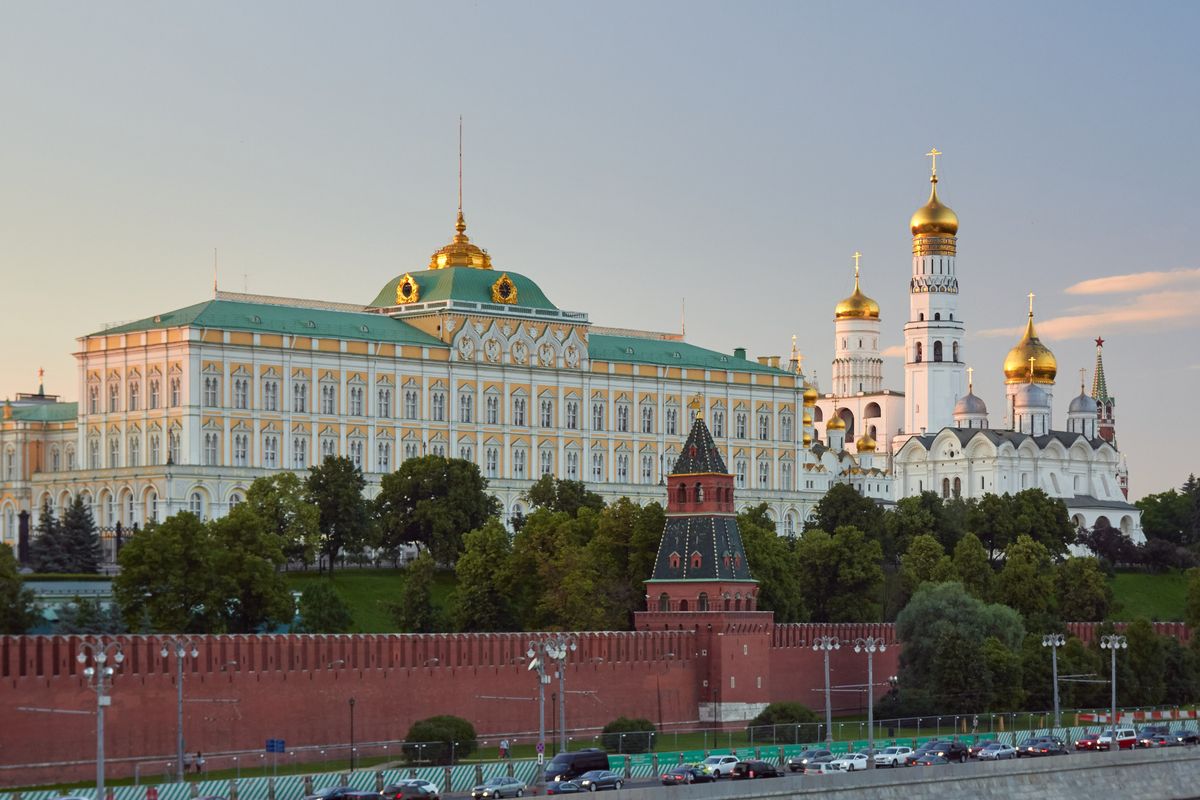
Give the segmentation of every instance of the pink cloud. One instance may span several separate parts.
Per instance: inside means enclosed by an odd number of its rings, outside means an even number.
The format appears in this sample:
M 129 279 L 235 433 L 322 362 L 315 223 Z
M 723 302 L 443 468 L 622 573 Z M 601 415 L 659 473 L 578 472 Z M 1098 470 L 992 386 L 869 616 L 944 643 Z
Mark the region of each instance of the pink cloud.
M 1082 313 L 1070 314 L 1036 321 L 1039 336 L 1048 339 L 1092 338 L 1101 330 L 1107 331 L 1117 327 L 1136 327 L 1145 325 L 1180 324 L 1194 325 L 1198 319 L 1194 311 L 1200 304 L 1200 288 L 1143 294 L 1117 306 Z M 1018 336 L 1025 330 L 1023 326 L 998 328 L 981 331 L 980 336 Z M 1193 271 L 1200 277 L 1200 270 Z M 1087 281 L 1075 286 L 1091 283 Z
M 1140 292 L 1180 283 L 1191 283 L 1200 281 L 1200 268 L 1183 268 L 1169 271 L 1149 271 L 1097 278 L 1081 281 L 1066 288 L 1067 294 L 1110 294 Z
M 881 351 L 881 356 L 887 358 L 902 358 L 905 354 L 905 349 L 904 345 L 894 345 L 889 347 L 888 347 Z

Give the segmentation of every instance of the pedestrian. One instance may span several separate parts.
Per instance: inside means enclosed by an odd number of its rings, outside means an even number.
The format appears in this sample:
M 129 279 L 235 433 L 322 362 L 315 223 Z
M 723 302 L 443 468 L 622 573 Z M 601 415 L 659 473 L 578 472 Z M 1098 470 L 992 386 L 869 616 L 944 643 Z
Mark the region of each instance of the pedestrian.
M 506 738 L 500 741 L 499 746 L 499 754 L 501 759 L 507 759 L 509 756 L 509 751 L 510 745 L 508 739 Z
M 203 766 L 205 762 L 201 752 L 197 751 L 194 762 L 195 766 L 195 770 L 196 774 L 200 774 Z

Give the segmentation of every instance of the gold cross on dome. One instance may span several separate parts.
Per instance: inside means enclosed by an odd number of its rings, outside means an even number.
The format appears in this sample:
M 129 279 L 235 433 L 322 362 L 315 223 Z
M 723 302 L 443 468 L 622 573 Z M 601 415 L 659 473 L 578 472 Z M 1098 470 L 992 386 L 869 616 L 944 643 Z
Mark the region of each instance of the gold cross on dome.
M 1034 372 L 1034 368 L 1036 357 L 1031 355 L 1028 360 L 1030 365 L 1029 370 L 1029 378 L 1031 383 L 1033 382 Z
M 1032 291 L 1028 294 L 1029 304 L 1029 312 L 1031 316 L 1033 313 L 1033 304 L 1035 295 Z
M 968 375 L 969 391 L 971 391 L 973 386 L 973 374 L 974 370 L 973 367 L 968 367 L 966 371 L 967 371 Z
M 1080 368 L 1079 370 L 1081 381 L 1081 392 L 1085 391 L 1084 390 L 1086 379 L 1085 380 L 1086 372 L 1086 368 Z
M 936 158 L 944 153 L 936 150 L 937 149 L 932 147 L 930 151 L 924 155 L 931 158 L 931 167 L 932 175 L 936 177 Z

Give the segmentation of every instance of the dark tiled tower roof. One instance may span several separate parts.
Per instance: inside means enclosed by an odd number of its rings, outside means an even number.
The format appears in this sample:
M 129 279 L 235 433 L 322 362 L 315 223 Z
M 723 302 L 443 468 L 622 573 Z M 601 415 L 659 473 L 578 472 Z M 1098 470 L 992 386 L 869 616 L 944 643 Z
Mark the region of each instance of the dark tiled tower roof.
M 692 426 L 682 452 L 671 472 L 672 475 L 716 473 L 727 474 L 727 468 L 713 439 L 702 417 L 698 416 Z

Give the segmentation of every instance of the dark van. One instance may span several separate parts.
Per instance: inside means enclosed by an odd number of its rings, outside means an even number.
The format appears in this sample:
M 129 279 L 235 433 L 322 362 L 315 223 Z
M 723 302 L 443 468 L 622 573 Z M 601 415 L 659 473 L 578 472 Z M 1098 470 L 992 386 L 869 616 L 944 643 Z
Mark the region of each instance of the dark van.
M 545 771 L 545 778 L 546 782 L 555 781 L 567 781 L 572 780 L 592 770 L 609 770 L 608 754 L 601 750 L 592 748 L 571 752 L 558 753 L 547 765 Z

